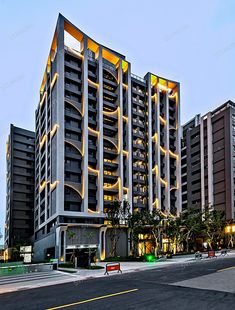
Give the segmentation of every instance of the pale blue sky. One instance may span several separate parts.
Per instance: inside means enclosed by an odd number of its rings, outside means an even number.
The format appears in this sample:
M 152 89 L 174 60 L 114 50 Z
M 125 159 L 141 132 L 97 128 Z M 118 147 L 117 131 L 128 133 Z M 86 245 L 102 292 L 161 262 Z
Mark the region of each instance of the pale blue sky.
M 97 41 L 125 55 L 132 64 L 133 73 L 142 76 L 149 71 L 171 79 L 178 80 L 181 84 L 181 108 L 182 122 L 185 122 L 199 112 L 203 114 L 229 99 L 235 100 L 235 0 L 200 0 L 196 1 L 180 0 L 176 1 L 172 0 L 165 1 L 151 0 L 120 0 L 116 1 L 106 0 L 69 0 L 32 1 L 20 0 L 0 0 L 0 37 L 1 41 L 0 58 L 0 103 L 2 107 L 0 117 L 0 228 L 2 232 L 5 216 L 5 144 L 7 137 L 10 123 L 34 130 L 34 113 L 38 100 L 39 88 L 55 26 L 57 17 L 59 12 Z

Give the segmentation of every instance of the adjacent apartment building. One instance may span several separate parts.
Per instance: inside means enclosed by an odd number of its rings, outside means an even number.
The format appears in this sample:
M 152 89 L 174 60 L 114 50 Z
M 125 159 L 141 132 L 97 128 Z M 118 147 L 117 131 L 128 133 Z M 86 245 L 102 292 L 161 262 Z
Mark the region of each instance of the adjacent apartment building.
M 210 206 L 218 210 L 224 211 L 228 220 L 234 219 L 235 214 L 234 209 L 235 193 L 234 189 L 235 179 L 235 103 L 230 100 L 213 111 L 208 113 L 202 117 L 198 115 L 193 119 L 184 125 L 182 129 L 181 151 L 182 185 L 182 209 L 193 207 L 197 207 L 203 210 L 206 206 Z
M 114 201 L 128 201 L 131 212 L 158 208 L 165 214 L 181 212 L 181 170 L 179 129 L 180 125 L 180 96 L 179 83 L 148 73 L 142 78 L 132 74 L 131 65 L 123 55 L 98 43 L 84 33 L 61 15 L 59 16 L 40 90 L 40 101 L 36 111 L 36 127 L 35 200 L 34 223 L 35 234 L 34 255 L 36 259 L 43 259 L 48 256 L 53 256 L 64 262 L 74 250 L 96 248 L 100 259 L 108 256 L 110 251 L 109 232 L 110 228 L 104 214 L 111 208 Z M 123 228 L 118 248 L 119 255 L 127 255 L 129 251 L 127 230 Z
M 18 245 L 28 245 L 32 244 L 32 239 L 34 232 L 34 227 L 33 223 L 34 217 L 34 195 L 35 189 L 34 185 L 35 181 L 35 133 L 15 126 L 11 124 L 10 128 L 10 132 L 6 146 L 6 159 L 7 171 L 6 182 L 7 186 L 6 207 L 5 236 L 5 248 L 12 248 Z

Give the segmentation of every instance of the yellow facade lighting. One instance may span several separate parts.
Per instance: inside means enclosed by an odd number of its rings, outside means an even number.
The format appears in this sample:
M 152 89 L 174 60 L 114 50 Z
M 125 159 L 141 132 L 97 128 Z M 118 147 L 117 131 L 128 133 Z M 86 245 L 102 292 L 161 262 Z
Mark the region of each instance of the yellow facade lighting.
M 156 198 L 153 203 L 152 206 L 154 206 L 156 208 L 160 207 L 159 206 L 159 200 L 160 199 Z
M 58 73 L 55 73 L 51 82 L 50 87 L 52 89 L 54 85 L 55 84 L 57 79 L 59 75 Z
M 125 150 L 123 150 L 123 154 L 127 156 L 128 156 L 129 152 Z
M 160 177 L 160 182 L 166 186 L 168 185 L 168 182 L 161 178 Z
M 150 97 L 153 99 L 155 99 L 155 102 L 157 102 L 157 93 L 156 93 Z
M 50 184 L 50 188 L 52 192 L 57 186 L 59 182 L 57 179 L 55 182 L 54 180 L 54 182 Z
M 156 85 L 157 81 L 157 76 L 156 76 L 152 74 L 151 75 L 151 84 L 152 86 Z
M 47 93 L 45 90 L 41 100 L 39 106 L 40 104 L 40 108 L 42 106 L 45 100 Z
M 99 174 L 99 170 L 94 169 L 88 166 L 88 171 L 98 174 Z
M 88 208 L 88 211 L 89 213 L 98 214 L 101 212 L 99 211 L 95 211 Z
M 103 189 L 112 189 L 116 188 L 119 184 L 119 179 L 118 177 L 118 181 L 112 185 L 110 186 L 105 186 L 104 184 Z
M 123 87 L 127 90 L 128 89 L 128 85 L 124 83 L 122 83 Z
M 158 140 L 158 134 L 156 133 L 152 136 L 152 140 L 155 141 L 156 144 Z
M 107 49 L 103 48 L 102 51 L 102 57 L 110 62 L 116 66 L 118 63 L 120 59 L 120 58 L 116 56 L 116 55 L 112 53 Z
M 118 108 L 114 111 L 109 111 L 111 112 L 105 111 L 103 111 L 103 114 L 107 116 L 114 115 L 118 114 L 119 109 Z
M 88 126 L 88 131 L 98 136 L 99 136 L 99 131 L 93 129 L 89 127 Z
M 88 78 L 88 83 L 96 87 L 97 88 L 99 88 L 99 84 L 92 81 Z
M 167 121 L 161 116 L 159 116 L 160 121 L 165 125 L 166 125 Z
M 124 60 L 122 60 L 122 67 L 124 74 L 128 69 L 128 62 L 127 62 Z
M 127 122 L 128 122 L 128 117 L 126 116 L 122 116 L 123 120 Z
M 42 147 L 47 139 L 47 135 L 45 134 L 41 140 L 40 143 L 40 149 Z
M 169 152 L 170 156 L 171 156 L 178 160 L 178 155 L 173 153 L 170 149 Z
M 81 52 L 79 52 L 72 48 L 68 46 L 67 45 L 67 49 L 72 53 L 79 57 L 79 58 L 84 59 L 84 55 L 81 54 Z
M 158 176 L 158 165 L 157 164 L 152 168 L 152 172 L 155 172 L 156 176 Z
M 42 184 L 41 183 L 39 188 L 40 190 L 40 193 L 45 187 L 47 183 L 46 181 L 43 181 Z
M 179 186 L 178 181 L 176 185 L 176 186 L 171 187 L 170 190 L 170 191 L 174 190 L 178 190 L 179 188 Z
M 59 125 L 57 124 L 55 124 L 52 129 L 50 133 L 50 137 L 52 138 L 56 132 L 59 127 Z
M 161 146 L 160 147 L 160 151 L 164 153 L 165 155 L 167 152 L 168 151 Z

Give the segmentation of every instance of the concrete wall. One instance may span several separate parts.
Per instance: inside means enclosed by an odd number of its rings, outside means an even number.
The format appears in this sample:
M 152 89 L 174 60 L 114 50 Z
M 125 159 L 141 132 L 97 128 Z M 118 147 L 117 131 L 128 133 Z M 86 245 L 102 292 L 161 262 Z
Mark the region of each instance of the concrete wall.
M 36 241 L 35 241 L 33 249 L 34 256 L 33 257 L 33 261 L 43 261 L 47 258 L 45 257 L 47 248 L 55 247 L 55 233 L 52 233 L 45 237 Z
M 117 256 L 127 256 L 128 254 L 128 242 L 127 233 L 127 229 L 121 229 L 120 232 L 120 237 L 117 246 Z M 110 238 L 111 234 L 111 229 L 108 229 L 106 235 L 106 258 L 109 257 L 110 257 L 111 250 L 112 248 L 112 244 Z

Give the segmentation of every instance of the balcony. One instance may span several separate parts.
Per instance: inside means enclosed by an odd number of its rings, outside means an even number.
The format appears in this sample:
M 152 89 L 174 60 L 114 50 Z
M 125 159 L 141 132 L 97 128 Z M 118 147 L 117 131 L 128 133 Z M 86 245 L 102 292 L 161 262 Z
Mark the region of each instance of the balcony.
M 112 171 L 116 170 L 118 167 L 118 163 L 114 162 L 110 160 L 105 159 L 103 164 L 104 166 L 105 171 L 106 169 Z
M 135 126 L 139 127 L 144 128 L 144 122 L 143 122 L 137 118 L 133 118 L 133 126 Z
M 80 84 L 82 83 L 82 81 L 79 77 L 78 74 L 73 73 L 69 72 L 65 72 L 65 77 Z
M 77 64 L 74 62 L 72 63 L 68 61 L 65 61 L 65 66 L 66 66 L 73 69 L 78 71 L 81 72 L 82 70 L 81 69 L 81 65 L 77 63 Z

